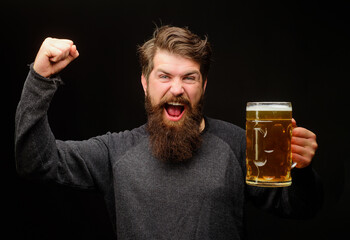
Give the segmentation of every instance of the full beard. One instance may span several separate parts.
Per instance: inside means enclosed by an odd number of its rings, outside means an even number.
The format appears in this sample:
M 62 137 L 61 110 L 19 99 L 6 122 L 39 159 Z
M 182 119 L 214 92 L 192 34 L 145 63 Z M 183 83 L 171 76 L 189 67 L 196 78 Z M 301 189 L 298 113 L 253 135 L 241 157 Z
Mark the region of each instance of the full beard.
M 158 159 L 164 162 L 176 163 L 188 161 L 200 147 L 202 140 L 200 125 L 203 118 L 202 110 L 203 106 L 203 95 L 196 106 L 192 107 L 189 101 L 182 97 L 175 97 L 171 99 L 165 99 L 157 105 L 153 106 L 147 93 L 145 100 L 145 106 L 148 117 L 147 129 L 150 136 L 150 144 L 153 155 Z M 165 109 L 164 109 L 167 102 L 177 102 L 185 105 L 185 113 L 179 121 L 171 121 L 165 118 L 164 113 Z

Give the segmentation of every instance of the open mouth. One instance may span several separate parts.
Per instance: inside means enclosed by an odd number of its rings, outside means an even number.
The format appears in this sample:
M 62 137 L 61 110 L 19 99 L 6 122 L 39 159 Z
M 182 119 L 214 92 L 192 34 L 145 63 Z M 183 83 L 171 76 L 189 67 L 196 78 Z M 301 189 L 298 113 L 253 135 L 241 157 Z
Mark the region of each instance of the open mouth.
M 164 108 L 168 119 L 172 121 L 177 121 L 181 119 L 185 111 L 185 105 L 181 103 L 175 102 L 170 102 L 165 104 Z

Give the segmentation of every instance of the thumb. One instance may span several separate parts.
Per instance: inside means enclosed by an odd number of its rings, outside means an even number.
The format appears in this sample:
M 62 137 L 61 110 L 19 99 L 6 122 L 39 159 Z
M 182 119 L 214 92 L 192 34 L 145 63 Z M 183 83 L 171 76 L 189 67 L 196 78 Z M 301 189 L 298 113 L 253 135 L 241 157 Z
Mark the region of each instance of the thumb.
M 54 70 L 55 74 L 63 69 L 75 59 L 79 56 L 79 53 L 77 49 L 76 45 L 72 45 L 69 51 L 69 53 L 67 57 L 57 62 L 52 66 Z
M 61 67 L 63 68 L 65 67 L 75 59 L 79 56 L 79 53 L 77 49 L 76 45 L 72 45 L 69 51 L 69 55 L 64 59 L 60 62 L 63 62 L 60 64 L 59 62 L 58 64 L 61 69 Z
M 78 57 L 79 55 L 79 53 L 77 49 L 76 45 L 72 45 L 70 49 L 70 56 L 74 58 L 72 60 Z
M 292 118 L 292 127 L 295 128 L 297 127 L 297 124 L 294 118 Z

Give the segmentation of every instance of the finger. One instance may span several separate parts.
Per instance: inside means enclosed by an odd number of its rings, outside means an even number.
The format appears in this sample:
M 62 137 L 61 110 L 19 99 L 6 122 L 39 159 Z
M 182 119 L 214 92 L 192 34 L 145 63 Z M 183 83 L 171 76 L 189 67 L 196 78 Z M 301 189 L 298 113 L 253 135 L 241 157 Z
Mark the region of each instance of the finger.
M 71 46 L 74 44 L 72 40 L 68 39 L 54 39 L 60 41 L 60 42 L 64 42 L 70 45 Z
M 304 128 L 300 127 L 297 127 L 292 130 L 292 136 L 294 137 L 309 138 L 316 139 L 316 135 L 312 132 Z
M 61 60 L 55 63 L 55 68 L 56 70 L 60 70 L 64 68 L 76 58 L 79 56 L 79 52 L 76 49 L 76 47 L 74 48 L 68 52 L 66 53 L 69 55 L 63 58 L 61 58 Z M 71 53 L 72 51 L 72 55 Z
M 48 39 L 47 37 L 44 41 L 44 44 L 52 45 L 61 44 L 65 44 L 71 46 L 73 45 L 73 41 L 68 39 L 60 39 L 48 37 Z
M 297 127 L 297 124 L 294 118 L 292 118 L 292 127 L 295 128 Z
M 62 51 L 63 52 L 69 51 L 69 50 L 73 44 L 74 43 L 70 40 L 62 40 L 60 39 L 46 38 L 42 46 L 43 49 L 47 51 L 48 49 L 50 52 L 54 52 L 54 50 L 50 51 L 50 49 L 57 49 Z M 51 57 L 56 57 L 54 56 L 48 56 Z
M 302 156 L 306 158 L 307 158 L 310 162 L 315 154 L 315 149 L 314 149 L 310 147 L 305 147 L 293 144 L 292 143 L 291 148 L 292 154 L 294 154 L 294 153 Z
M 75 45 L 71 45 L 72 41 L 70 41 L 67 43 L 64 41 L 57 41 L 50 44 L 50 48 L 48 48 L 49 52 L 48 56 L 49 56 L 50 61 L 55 62 L 57 62 L 65 59 L 70 55 L 72 55 L 74 57 L 73 59 L 77 57 L 78 55 Z
M 66 39 L 58 39 L 48 38 L 45 40 L 45 44 L 43 44 L 44 48 L 48 50 L 48 57 L 49 57 L 51 61 L 56 62 L 61 60 L 65 58 L 69 55 L 71 47 L 72 47 L 73 43 L 73 41 Z
M 61 55 L 64 55 L 64 52 L 60 49 L 53 47 L 51 47 L 47 49 L 46 54 L 50 61 L 53 62 L 57 62 L 61 60 L 63 56 Z
M 296 153 L 293 153 L 292 155 L 292 159 L 293 163 L 296 163 L 296 168 L 303 168 L 309 166 L 307 165 L 311 165 L 309 164 L 312 162 L 305 157 Z
M 300 146 L 305 146 L 310 145 L 310 140 L 308 139 L 299 137 L 295 137 L 293 136 L 291 140 L 291 144 L 299 145 Z
M 79 54 L 79 53 L 76 47 L 76 45 L 72 45 L 69 51 L 69 54 L 65 60 L 67 64 L 67 65 L 71 62 L 80 55 Z
M 65 50 L 65 51 L 58 49 L 53 48 L 53 49 L 50 50 L 56 53 L 56 54 L 51 57 L 50 56 L 50 61 L 53 62 L 57 62 L 61 61 L 65 59 L 69 56 L 70 52 L 69 50 Z
M 292 145 L 297 145 L 303 147 L 310 148 L 315 152 L 317 150 L 318 146 L 317 142 L 314 139 L 310 138 L 309 139 L 297 137 L 292 137 L 291 142 Z
M 74 59 L 78 57 L 79 55 L 79 53 L 77 49 L 76 45 L 72 45 L 72 47 L 70 49 L 70 56 L 74 57 L 72 58 Z
M 296 153 L 303 156 L 306 156 L 308 153 L 306 148 L 298 145 L 293 144 L 292 143 L 291 148 L 292 153 Z
M 72 47 L 73 43 L 73 42 L 68 43 L 65 41 L 57 41 L 53 42 L 49 45 L 52 47 L 54 47 L 59 49 L 63 51 L 67 51 L 68 50 Z

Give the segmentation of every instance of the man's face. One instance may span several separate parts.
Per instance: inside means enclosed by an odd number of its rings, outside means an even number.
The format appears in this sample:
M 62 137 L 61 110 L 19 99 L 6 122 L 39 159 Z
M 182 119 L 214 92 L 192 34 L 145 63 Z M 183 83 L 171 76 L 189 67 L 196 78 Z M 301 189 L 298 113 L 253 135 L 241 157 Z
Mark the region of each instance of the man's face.
M 148 84 L 144 76 L 142 76 L 142 84 L 146 95 L 145 102 L 145 106 L 148 117 L 148 121 L 147 128 L 150 135 L 150 141 L 153 154 L 156 158 L 166 162 L 182 162 L 191 159 L 196 150 L 200 147 L 202 141 L 201 132 L 204 127 L 204 121 L 202 113 L 203 99 L 206 83 L 203 84 L 203 80 L 200 72 L 200 68 L 199 64 L 191 60 L 163 51 L 158 51 L 154 58 L 154 68 L 150 74 Z
M 195 61 L 167 52 L 169 51 L 159 50 L 155 55 L 153 61 L 153 69 L 149 76 L 148 84 L 143 74 L 141 80 L 146 96 L 150 99 L 153 106 L 157 105 L 163 102 L 164 104 L 163 118 L 164 122 L 171 125 L 177 122 L 181 122 L 184 118 L 188 110 L 188 103 L 193 107 L 197 105 L 205 91 L 206 85 L 206 79 L 203 85 L 203 80 L 200 71 L 200 65 Z M 177 97 L 182 97 L 183 101 L 174 101 Z

